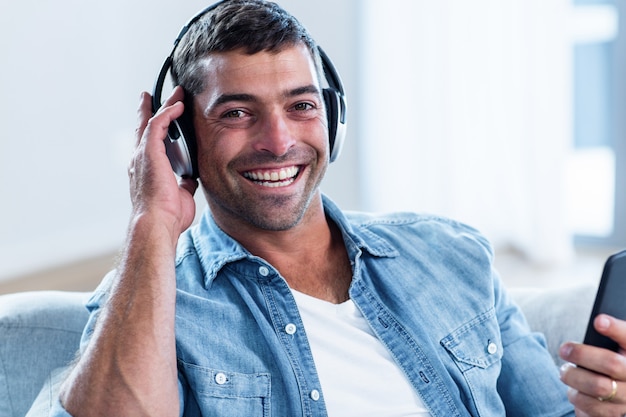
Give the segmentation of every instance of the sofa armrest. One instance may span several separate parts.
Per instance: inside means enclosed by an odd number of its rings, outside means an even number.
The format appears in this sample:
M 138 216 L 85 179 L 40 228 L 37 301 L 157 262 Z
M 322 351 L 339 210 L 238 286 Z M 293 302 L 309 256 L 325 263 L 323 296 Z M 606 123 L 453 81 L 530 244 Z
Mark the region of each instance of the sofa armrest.
M 73 358 L 78 348 L 83 329 L 88 319 L 88 312 L 84 305 L 91 293 L 53 291 L 38 291 L 10 294 L 0 296 L 0 417 L 24 417 L 52 370 L 67 365 Z
M 546 339 L 548 348 L 556 364 L 561 365 L 563 361 L 558 354 L 559 347 L 566 341 L 582 342 L 590 315 L 597 290 L 597 286 L 593 283 L 562 288 L 515 288 L 508 290 L 511 296 L 523 311 L 530 327 L 533 331 L 543 333 Z

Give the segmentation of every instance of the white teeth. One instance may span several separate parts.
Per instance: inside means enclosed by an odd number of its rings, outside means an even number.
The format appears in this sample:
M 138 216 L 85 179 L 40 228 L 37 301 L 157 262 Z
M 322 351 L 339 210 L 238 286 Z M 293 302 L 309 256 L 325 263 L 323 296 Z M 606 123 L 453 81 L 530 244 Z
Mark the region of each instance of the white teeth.
M 284 168 L 282 168 L 278 171 L 265 171 L 245 172 L 243 175 L 247 178 L 257 182 L 263 186 L 272 187 L 279 187 L 291 184 L 294 180 L 299 171 L 299 168 L 295 166 Z

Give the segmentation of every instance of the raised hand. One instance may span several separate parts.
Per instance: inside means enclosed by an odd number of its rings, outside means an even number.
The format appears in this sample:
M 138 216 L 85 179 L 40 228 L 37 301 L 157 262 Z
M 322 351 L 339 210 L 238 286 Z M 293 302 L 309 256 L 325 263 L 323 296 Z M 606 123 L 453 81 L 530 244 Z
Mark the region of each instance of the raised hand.
M 152 115 L 151 96 L 147 92 L 142 93 L 140 106 L 138 110 L 138 126 L 136 130 L 136 146 L 134 154 L 129 166 L 130 190 L 133 207 L 133 216 L 141 216 L 150 215 L 158 216 L 164 223 L 171 226 L 172 239 L 177 239 L 179 234 L 187 228 L 193 220 L 195 213 L 195 203 L 193 199 L 193 195 L 198 186 L 197 181 L 187 178 L 177 178 L 173 172 L 165 151 L 164 140 L 167 134 L 168 127 L 171 122 L 182 115 L 184 109 L 182 88 L 177 87 L 156 114 Z

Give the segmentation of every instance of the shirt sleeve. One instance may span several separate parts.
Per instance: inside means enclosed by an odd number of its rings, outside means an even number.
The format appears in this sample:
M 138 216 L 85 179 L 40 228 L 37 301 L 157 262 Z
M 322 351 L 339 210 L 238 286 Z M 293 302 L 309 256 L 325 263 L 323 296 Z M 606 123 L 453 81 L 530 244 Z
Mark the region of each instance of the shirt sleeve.
M 68 368 L 57 368 L 51 372 L 45 382 L 43 387 L 25 417 L 32 417 L 53 416 L 58 417 L 71 416 L 63 408 L 59 401 L 58 394 L 61 385 L 67 374 Z
M 496 310 L 501 331 L 504 352 L 501 372 L 498 382 L 497 388 L 507 411 L 507 417 L 544 417 L 563 416 L 574 417 L 573 407 L 567 398 L 567 387 L 559 378 L 558 369 L 547 349 L 544 336 L 539 333 L 532 333 L 522 312 L 512 300 L 503 287 L 499 277 L 494 271 L 494 278 Z

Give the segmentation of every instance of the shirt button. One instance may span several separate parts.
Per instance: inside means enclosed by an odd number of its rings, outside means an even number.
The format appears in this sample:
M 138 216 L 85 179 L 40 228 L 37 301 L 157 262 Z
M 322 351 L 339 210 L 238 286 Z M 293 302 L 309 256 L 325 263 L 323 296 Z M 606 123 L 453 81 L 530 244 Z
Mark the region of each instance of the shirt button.
M 493 342 L 492 342 L 488 344 L 487 348 L 487 352 L 490 354 L 495 354 L 498 350 L 498 349 L 497 345 Z
M 320 397 L 320 392 L 317 390 L 315 389 L 310 392 L 310 398 L 314 401 L 318 401 Z
M 222 385 L 226 383 L 227 382 L 227 378 L 225 374 L 221 372 L 215 375 L 215 382 L 220 385 Z
M 296 333 L 297 328 L 295 324 L 291 323 L 290 323 L 285 326 L 285 332 L 290 335 L 292 335 Z
M 269 274 L 269 269 L 265 266 L 260 266 L 258 270 L 259 274 L 264 277 L 267 277 Z

